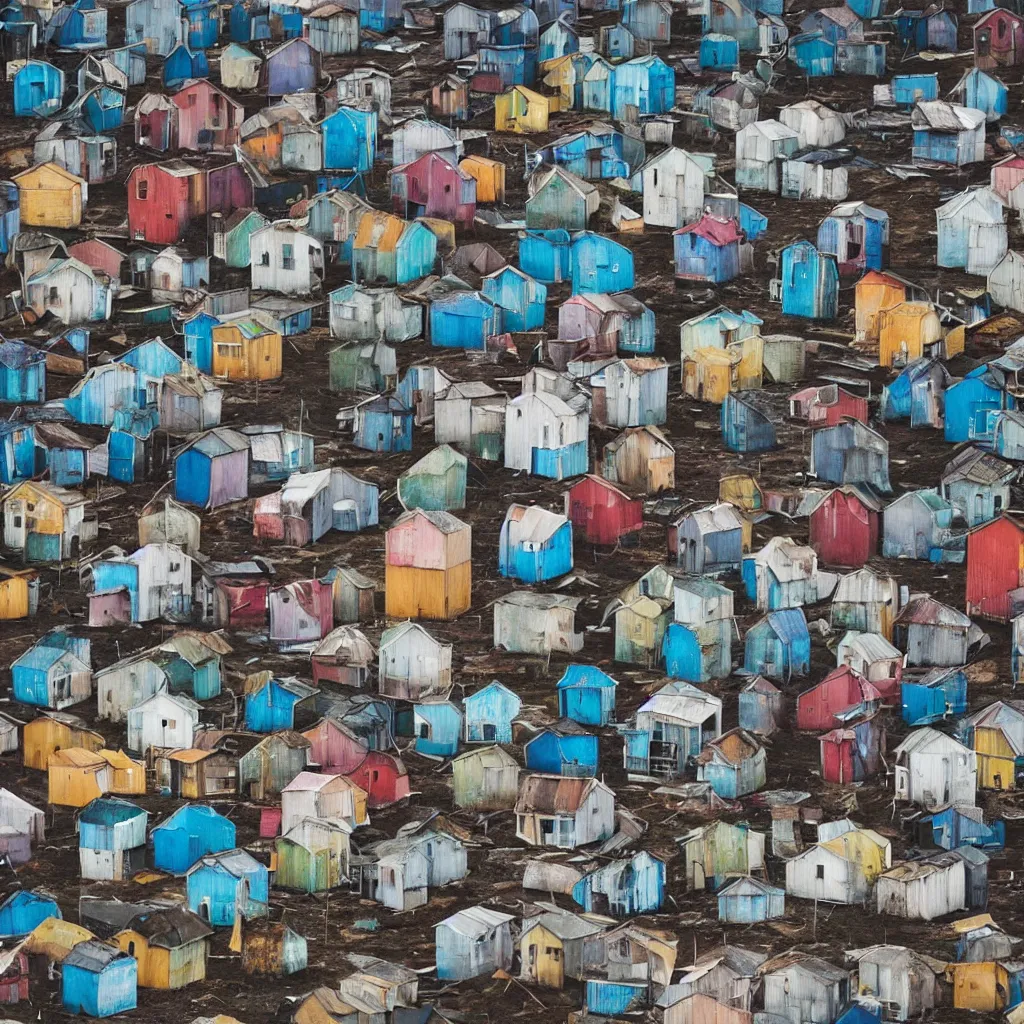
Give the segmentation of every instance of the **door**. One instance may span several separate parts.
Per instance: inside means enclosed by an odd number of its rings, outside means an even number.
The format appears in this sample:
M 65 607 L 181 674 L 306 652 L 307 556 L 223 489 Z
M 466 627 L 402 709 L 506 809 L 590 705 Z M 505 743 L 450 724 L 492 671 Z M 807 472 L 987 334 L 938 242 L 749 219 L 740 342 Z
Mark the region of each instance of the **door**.
M 15 549 L 24 549 L 26 544 L 26 516 L 25 503 L 19 499 L 15 499 L 8 502 L 5 510 L 4 521 L 4 541 L 7 547 Z

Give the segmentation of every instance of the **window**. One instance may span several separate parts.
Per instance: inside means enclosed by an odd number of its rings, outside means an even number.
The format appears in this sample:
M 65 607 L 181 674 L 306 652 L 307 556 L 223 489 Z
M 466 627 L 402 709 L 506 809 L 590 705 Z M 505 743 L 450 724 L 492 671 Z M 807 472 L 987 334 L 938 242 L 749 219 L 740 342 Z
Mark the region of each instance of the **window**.
M 20 528 L 22 525 L 22 517 L 19 515 L 15 515 L 13 520 L 15 528 Z
M 294 248 L 292 244 L 282 244 L 282 269 L 287 270 L 295 270 Z
M 656 167 L 653 171 L 653 185 L 656 189 L 658 185 L 658 171 Z
M 820 880 L 824 880 L 825 874 L 824 867 L 823 863 L 816 866 L 816 879 Z
M 561 950 L 556 947 L 545 947 L 545 954 L 552 959 L 552 961 L 556 963 L 560 962 L 561 956 Z
M 49 290 L 49 300 L 52 304 L 59 300 L 59 289 L 55 286 L 51 286 Z
M 148 196 L 148 181 L 140 178 L 136 182 L 136 198 L 139 200 L 146 200 Z
M 188 107 L 195 107 L 196 105 L 197 99 L 196 95 L 193 93 L 188 96 Z

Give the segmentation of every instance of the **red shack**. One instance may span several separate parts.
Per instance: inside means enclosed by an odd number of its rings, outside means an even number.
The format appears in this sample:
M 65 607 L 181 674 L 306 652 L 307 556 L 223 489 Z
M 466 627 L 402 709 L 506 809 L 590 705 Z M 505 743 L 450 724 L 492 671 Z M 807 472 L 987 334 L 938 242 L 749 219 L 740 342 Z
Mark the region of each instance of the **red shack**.
M 790 417 L 806 423 L 813 428 L 818 427 L 834 426 L 848 419 L 853 419 L 868 424 L 868 404 L 866 399 L 852 394 L 834 384 L 805 388 L 790 396 Z
M 29 969 L 28 958 L 18 945 L 11 949 L 0 953 L 0 1004 L 12 1005 L 29 1000 Z
M 395 167 L 390 173 L 390 186 L 394 214 L 408 220 L 421 216 L 442 218 L 467 229 L 473 225 L 476 209 L 476 179 L 447 160 L 437 152 L 428 152 L 414 161 Z
M 847 666 L 840 666 L 830 672 L 820 683 L 801 694 L 797 699 L 796 725 L 799 730 L 814 731 L 833 729 L 841 725 L 838 714 L 860 705 L 872 712 L 882 700 L 879 691 L 863 677 Z
M 881 510 L 879 503 L 853 486 L 847 485 L 829 491 L 811 511 L 809 517 L 809 544 L 826 564 L 857 568 L 862 566 L 877 553 Z
M 173 160 L 162 164 L 139 164 L 132 169 L 127 182 L 129 235 L 131 239 L 172 245 L 181 240 L 192 221 L 207 212 L 206 173 L 180 160 Z
M 93 270 L 105 273 L 113 281 L 118 282 L 122 280 L 124 265 L 127 258 L 126 254 L 109 243 L 97 238 L 92 238 L 74 244 L 68 247 L 68 256 L 78 260 Z
M 886 733 L 880 717 L 872 714 L 840 728 L 833 729 L 820 737 L 820 757 L 822 778 L 826 781 L 837 784 L 845 784 L 862 781 L 879 771 L 881 764 L 881 755 L 886 743 Z
M 407 770 L 400 758 L 381 751 L 367 751 L 362 761 L 353 768 L 344 772 L 347 778 L 368 793 L 367 800 L 369 808 L 381 808 L 410 797 L 410 784 Z
M 231 152 L 233 146 L 240 141 L 240 130 L 244 115 L 244 107 L 207 80 L 199 79 L 187 82 L 170 99 L 179 108 L 178 121 L 178 144 L 180 148 L 200 152 Z
M 968 534 L 966 559 L 967 563 L 966 614 L 1007 622 L 1015 609 L 1011 593 L 1024 586 L 1024 525 L 1018 518 L 1005 514 L 978 527 Z
M 981 69 L 1016 65 L 1024 59 L 1024 19 L 1009 9 L 997 8 L 983 15 L 975 24 L 973 29 L 974 41 L 975 65 Z
M 638 541 L 643 519 L 643 502 L 631 498 L 613 484 L 598 476 L 587 474 L 565 492 L 565 514 L 575 527 L 582 530 L 586 540 L 594 544 L 614 546 L 619 543 L 634 543 Z

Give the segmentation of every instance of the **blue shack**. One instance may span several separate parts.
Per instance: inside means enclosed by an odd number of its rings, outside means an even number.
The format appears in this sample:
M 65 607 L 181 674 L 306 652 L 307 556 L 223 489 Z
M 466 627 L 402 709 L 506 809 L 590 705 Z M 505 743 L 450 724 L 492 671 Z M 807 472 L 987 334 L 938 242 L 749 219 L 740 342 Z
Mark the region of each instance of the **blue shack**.
M 944 437 L 947 442 L 960 443 L 970 440 L 990 440 L 993 435 L 996 412 L 1017 407 L 1015 398 L 1003 389 L 1001 380 L 986 366 L 982 365 L 969 372 L 964 378 L 951 384 L 945 392 Z
M 486 276 L 483 280 L 481 294 L 490 300 L 500 312 L 502 330 L 510 332 L 522 332 L 541 328 L 544 323 L 548 287 L 517 268 L 506 266 Z
M 611 85 L 611 114 L 617 120 L 626 121 L 627 107 L 635 107 L 640 116 L 667 113 L 675 104 L 675 70 L 656 55 L 648 55 L 627 61 L 615 67 Z
M 233 926 L 237 912 L 241 912 L 246 919 L 267 916 L 269 901 L 269 873 L 267 868 L 244 850 L 236 849 L 205 855 L 189 869 L 186 881 L 188 908 L 209 924 L 215 926 Z
M 858 75 L 867 77 L 882 78 L 886 73 L 887 47 L 886 41 L 855 39 L 846 38 L 836 43 L 835 60 L 835 70 L 842 75 Z
M 739 203 L 739 222 L 740 228 L 748 242 L 753 242 L 767 231 L 769 218 L 743 203 Z
M 903 721 L 910 726 L 921 726 L 948 719 L 954 719 L 967 712 L 967 676 L 961 668 L 937 668 L 918 678 L 903 677 L 900 688 Z
M 270 97 L 280 97 L 296 92 L 314 92 L 319 85 L 321 70 L 321 54 L 302 38 L 290 38 L 268 53 L 261 68 L 261 83 Z M 301 24 L 301 13 L 291 9 L 290 14 L 296 15 Z
M 245 698 L 245 727 L 252 732 L 267 733 L 293 729 L 296 706 L 305 701 L 310 701 L 318 691 L 294 678 L 276 678 L 265 672 L 247 678 Z
M 358 7 L 360 18 L 360 28 L 367 28 L 379 33 L 385 33 L 402 25 L 403 21 L 402 5 L 400 0 L 359 0 Z
M 11 663 L 12 688 L 15 699 L 24 704 L 58 710 L 89 698 L 92 694 L 92 681 L 90 647 L 90 639 L 73 636 L 63 629 L 53 629 L 43 636 L 30 648 Z
M 908 10 L 902 7 L 893 19 L 897 39 L 902 49 L 912 52 L 930 51 L 957 52 L 958 20 L 954 12 L 939 5 L 934 4 L 922 10 Z
M 579 34 L 568 18 L 559 18 L 539 33 L 537 45 L 537 59 L 540 63 L 579 52 L 580 47 Z M 510 42 L 522 42 L 526 41 L 514 39 Z
M 950 376 L 943 363 L 935 358 L 924 357 L 911 361 L 882 391 L 880 409 L 883 421 L 909 420 L 911 428 L 928 427 L 937 429 L 943 426 L 946 390 L 950 381 Z
M 887 213 L 862 202 L 846 202 L 836 207 L 824 218 L 819 226 L 817 238 L 817 251 L 835 255 L 840 266 L 845 272 L 853 271 L 858 274 L 865 270 L 883 270 L 888 264 L 889 232 L 889 218 Z
M 781 292 L 782 310 L 784 314 L 812 319 L 827 320 L 835 319 L 838 314 L 839 286 L 839 271 L 835 255 L 818 251 L 810 242 L 802 240 L 783 248 L 781 256 Z
M 500 531 L 498 562 L 500 575 L 530 584 L 556 578 L 570 571 L 573 566 L 573 549 L 572 524 L 566 516 L 541 507 L 513 504 L 508 511 Z
M 130 44 L 144 43 L 149 54 L 165 57 L 183 40 L 183 24 L 181 3 L 177 0 L 131 0 L 126 7 L 125 43 Z
M 0 254 L 8 254 L 14 236 L 18 234 L 20 229 L 20 202 L 18 186 L 12 181 L 0 181 Z
M 394 396 L 380 396 L 363 403 L 357 407 L 353 442 L 357 447 L 369 451 L 390 452 L 411 451 L 414 413 Z
M 138 405 L 143 407 L 148 399 L 150 383 L 158 382 L 168 375 L 180 374 L 185 366 L 185 360 L 158 337 L 135 346 L 116 358 L 114 362 L 130 366 L 136 370 Z
M 666 863 L 646 851 L 640 851 L 630 857 L 615 860 L 588 873 L 573 886 L 571 893 L 572 899 L 588 913 L 610 914 L 616 917 L 625 917 L 659 912 L 663 904 L 666 890 Z
M 434 347 L 450 347 L 481 351 L 486 350 L 488 337 L 502 333 L 502 309 L 480 291 L 456 291 L 431 301 L 429 316 L 429 329 L 431 342 Z
M 27 423 L 0 422 L 0 483 L 11 484 L 35 476 L 37 458 L 34 425 Z
M 233 0 L 228 15 L 228 34 L 233 43 L 246 44 L 253 41 L 270 39 L 269 6 L 264 0 Z
M 808 77 L 832 77 L 835 72 L 836 43 L 828 39 L 821 31 L 797 34 L 788 40 L 788 51 L 789 59 L 804 71 Z
M 37 60 L 28 60 L 13 74 L 12 85 L 14 115 L 21 117 L 50 117 L 62 108 L 65 83 L 64 72 L 48 62 Z
M 745 636 L 744 666 L 749 673 L 761 675 L 768 679 L 785 682 L 796 676 L 807 675 L 810 663 L 810 638 L 804 612 L 799 608 L 770 612 L 751 627 Z
M 72 49 L 85 50 L 105 46 L 107 42 L 107 10 L 97 7 L 95 0 L 78 0 L 73 5 L 56 8 L 46 29 L 47 37 L 62 49 Z
M 598 737 L 590 733 L 571 720 L 561 720 L 553 726 L 541 730 L 523 746 L 527 770 L 548 774 L 570 777 L 594 777 L 597 772 L 599 748 Z
M 247 437 L 229 429 L 217 427 L 211 429 L 185 445 L 173 455 L 175 500 L 200 507 L 213 507 L 247 498 L 250 456 L 250 443 Z
M 726 283 L 740 273 L 740 244 L 744 240 L 736 219 L 716 216 L 705 212 L 698 221 L 680 227 L 673 234 L 673 247 L 676 279 L 702 281 L 714 284 Z
M 859 17 L 863 20 L 870 20 L 880 18 L 884 5 L 884 0 L 847 0 L 847 6 Z
M 918 842 L 925 846 L 934 845 L 946 850 L 952 850 L 966 846 L 988 850 L 1005 848 L 1005 821 L 999 820 L 989 823 L 985 822 L 980 808 L 949 806 L 922 817 L 916 822 Z
M 770 413 L 764 412 L 757 408 L 756 400 L 753 393 L 729 392 L 722 403 L 720 418 L 723 441 L 728 450 L 743 453 L 751 453 L 771 450 L 777 446 L 776 430 Z
M 708 5 L 705 9 L 708 13 L 702 15 L 702 31 L 728 35 L 738 40 L 741 50 L 756 51 L 759 45 L 759 26 L 754 3 L 748 3 L 743 0 L 723 0 Z M 770 10 L 764 13 L 777 13 Z
M 183 42 L 175 46 L 164 60 L 162 71 L 163 84 L 169 89 L 176 89 L 189 79 L 209 78 L 209 66 L 205 51 L 195 50 Z
M 353 107 L 343 106 L 323 120 L 320 125 L 323 142 L 323 169 L 360 173 L 372 170 L 377 150 L 378 118 L 377 112 L 371 109 L 363 110 Z
M 573 294 L 590 293 L 609 293 L 628 290 L 634 288 L 634 263 L 632 251 L 602 234 L 586 231 L 573 235 L 570 251 L 570 271 Z
M 89 474 L 89 453 L 96 447 L 96 443 L 78 435 L 62 424 L 39 423 L 35 425 L 37 457 L 37 469 L 41 457 L 49 473 L 49 481 L 57 487 L 72 488 L 83 485 Z
M 0 402 L 11 403 L 37 403 L 46 401 L 46 353 L 24 342 L 4 340 L 0 345 Z
M 836 424 L 812 431 L 810 462 L 810 472 L 820 480 L 836 484 L 863 484 L 876 493 L 890 493 L 888 443 L 884 437 L 860 421 L 848 418 Z
M 507 45 L 490 44 L 478 46 L 478 69 L 472 79 L 472 88 L 481 92 L 492 93 L 501 93 L 515 85 L 531 86 L 535 84 L 537 69 L 536 48 L 519 43 Z
M 463 731 L 463 714 L 455 704 L 445 701 L 416 704 L 413 710 L 415 749 L 419 753 L 442 758 L 452 756 L 458 752 L 459 744 Z
M 577 722 L 582 725 L 602 726 L 614 723 L 617 681 L 594 665 L 570 664 L 556 686 L 559 717 Z
M 731 647 L 733 628 L 731 619 L 708 621 L 702 625 L 673 622 L 669 624 L 662 641 L 662 653 L 665 663 L 665 674 L 671 678 L 693 683 L 703 683 L 727 676 L 732 668 Z
M 531 277 L 541 282 L 554 283 L 571 280 L 571 241 L 569 233 L 564 228 L 539 231 L 528 231 L 521 233 L 518 248 L 520 269 Z
M 205 312 L 200 312 L 184 322 L 182 328 L 184 339 L 185 358 L 204 374 L 212 374 L 212 329 L 222 323 L 217 317 Z
M 951 93 L 952 98 L 963 106 L 981 111 L 985 114 L 986 121 L 991 123 L 1000 119 L 1008 111 L 1008 88 L 1002 81 L 978 68 L 972 68 L 966 71 Z
M 119 1015 L 137 1008 L 137 960 L 118 948 L 94 938 L 77 944 L 63 960 L 61 966 L 62 1009 L 71 1014 L 83 1014 L 93 1017 L 105 1017 Z
M 187 45 L 194 51 L 200 51 L 216 46 L 220 31 L 220 10 L 217 0 L 182 0 L 183 14 L 187 22 L 186 29 L 187 34 L 186 39 Z
M 521 710 L 522 702 L 518 695 L 495 679 L 486 686 L 463 699 L 466 742 L 477 742 L 507 744 L 512 743 L 512 723 Z
M 86 128 L 96 133 L 110 132 L 120 127 L 123 123 L 126 100 L 125 94 L 119 90 L 106 86 L 97 86 L 79 98 L 70 109 L 80 117 Z
M 206 855 L 234 849 L 236 844 L 236 828 L 234 823 L 207 805 L 185 804 L 153 829 L 151 833 L 155 868 L 182 876 L 199 860 Z
M 0 938 L 5 939 L 14 938 L 29 934 L 43 921 L 51 917 L 62 919 L 62 914 L 56 900 L 47 893 L 20 889 L 11 893 L 0 905 Z
M 895 75 L 891 80 L 890 85 L 892 100 L 897 107 L 903 109 L 911 109 L 916 103 L 937 100 L 939 95 L 939 88 L 938 77 L 936 73 L 918 73 L 914 74 Z
M 772 886 L 758 878 L 750 876 L 739 878 L 722 888 L 717 895 L 719 921 L 737 924 L 751 924 L 783 917 L 785 913 L 785 890 Z
M 707 33 L 701 39 L 699 47 L 699 66 L 703 69 L 734 70 L 739 68 L 739 56 L 740 50 L 738 40 L 731 36 L 720 33 Z

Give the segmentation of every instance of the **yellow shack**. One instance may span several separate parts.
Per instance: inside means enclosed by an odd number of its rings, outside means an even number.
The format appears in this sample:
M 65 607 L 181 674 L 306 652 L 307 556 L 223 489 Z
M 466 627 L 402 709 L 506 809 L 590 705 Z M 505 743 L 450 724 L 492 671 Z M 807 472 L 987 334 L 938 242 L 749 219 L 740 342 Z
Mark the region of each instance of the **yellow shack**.
M 214 930 L 195 914 L 181 907 L 172 907 L 137 916 L 128 927 L 114 935 L 114 941 L 122 951 L 136 957 L 138 974 L 137 983 L 140 987 L 159 989 L 178 989 L 205 979 L 209 939 Z
M 109 765 L 109 792 L 116 795 L 143 795 L 146 791 L 146 770 L 144 762 L 132 760 L 123 750 L 111 750 L 105 749 L 97 752 Z
M 482 156 L 473 155 L 463 159 L 459 164 L 460 169 L 475 179 L 477 184 L 476 198 L 478 204 L 487 203 L 504 202 L 505 193 L 506 168 L 504 163 Z
M 560 108 L 559 96 L 546 96 L 520 85 L 516 85 L 495 98 L 495 130 L 499 132 L 511 132 L 520 133 L 543 132 L 548 131 L 550 114 L 557 112 Z
M 12 177 L 19 190 L 19 214 L 21 227 L 33 226 L 70 229 L 80 226 L 87 197 L 87 182 L 55 163 L 48 162 L 36 165 Z
M 926 356 L 941 356 L 943 332 L 936 309 L 930 303 L 903 301 L 878 312 L 877 317 L 879 340 L 878 360 L 880 365 L 887 367 L 904 366 L 911 361 Z
M 574 98 L 576 79 L 576 62 L 579 56 L 576 52 L 549 59 L 539 63 L 539 77 L 544 84 L 558 91 L 563 109 L 572 109 Z
M 907 299 L 906 283 L 894 275 L 880 271 L 870 270 L 855 285 L 855 327 L 858 340 L 868 343 L 876 343 L 878 339 L 878 315 L 881 310 L 889 308 Z
M 1008 991 L 1008 972 L 1000 963 L 992 962 L 947 963 L 945 975 L 947 983 L 952 986 L 954 1008 L 982 1013 L 999 1012 L 1004 1008 Z
M 35 614 L 38 596 L 38 574 L 33 570 L 12 570 L 0 567 L 0 620 L 14 620 L 26 618 Z
M 81 808 L 110 791 L 110 766 L 102 754 L 78 747 L 54 750 L 48 760 L 48 804 Z
M 519 941 L 521 968 L 520 977 L 541 987 L 563 989 L 565 977 L 580 978 L 584 977 L 584 966 L 587 961 L 584 952 L 589 940 L 604 931 L 603 926 L 571 913 L 546 912 L 525 921 Z
M 100 734 L 89 729 L 84 721 L 77 716 L 64 712 L 50 711 L 44 713 L 23 727 L 24 767 L 43 771 L 48 770 L 49 759 L 52 754 L 72 748 L 80 748 L 94 753 L 104 748 L 104 740 Z
M 892 867 L 890 842 L 873 830 L 864 828 L 856 828 L 819 845 L 861 867 L 868 884 L 872 884 L 878 875 Z
M 1024 756 L 1024 750 L 1019 747 L 1016 738 L 1020 733 L 1024 713 L 1012 704 L 998 701 L 972 715 L 967 720 L 971 728 L 972 744 L 977 756 L 978 787 L 987 789 L 1006 790 L 1016 789 L 1016 767 L 1018 760 Z
M 249 316 L 243 315 L 214 327 L 211 332 L 212 350 L 212 372 L 214 376 L 243 381 L 272 380 L 279 378 L 282 371 L 282 336 Z
M 682 371 L 683 393 L 697 400 L 717 404 L 722 404 L 732 388 L 735 360 L 731 352 L 708 346 L 698 348 L 690 355 L 684 357 Z
M 56 917 L 49 917 L 44 920 L 23 940 L 22 949 L 28 954 L 42 957 L 53 963 L 60 964 L 79 943 L 96 938 L 93 933 L 81 925 Z

